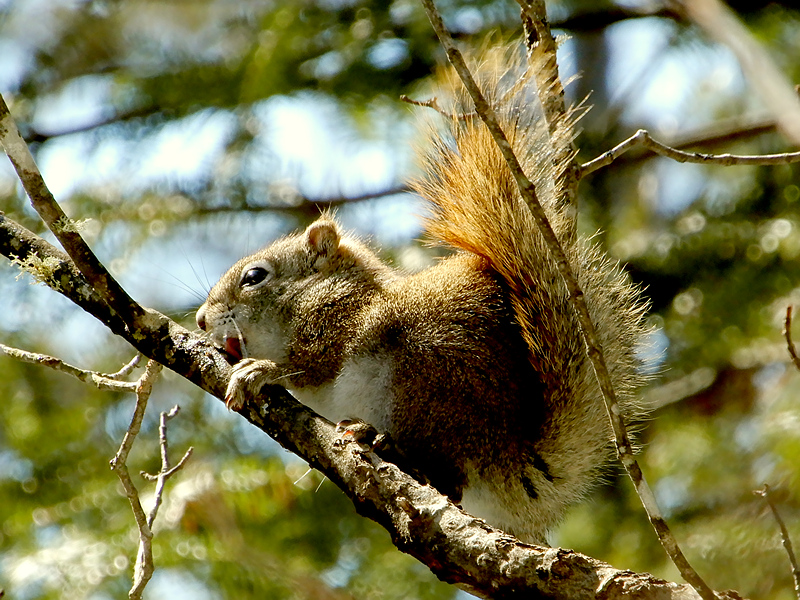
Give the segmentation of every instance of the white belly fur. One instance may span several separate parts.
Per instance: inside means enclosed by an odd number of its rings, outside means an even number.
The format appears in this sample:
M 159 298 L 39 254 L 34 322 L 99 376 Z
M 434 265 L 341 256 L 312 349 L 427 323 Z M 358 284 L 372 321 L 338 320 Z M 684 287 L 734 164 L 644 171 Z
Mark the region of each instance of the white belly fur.
M 388 429 L 391 422 L 391 384 L 393 373 L 393 364 L 390 358 L 373 356 L 348 359 L 343 366 L 334 382 L 317 387 L 289 388 L 290 392 L 301 402 L 333 422 L 337 422 L 343 419 L 358 418 L 372 425 L 380 432 Z

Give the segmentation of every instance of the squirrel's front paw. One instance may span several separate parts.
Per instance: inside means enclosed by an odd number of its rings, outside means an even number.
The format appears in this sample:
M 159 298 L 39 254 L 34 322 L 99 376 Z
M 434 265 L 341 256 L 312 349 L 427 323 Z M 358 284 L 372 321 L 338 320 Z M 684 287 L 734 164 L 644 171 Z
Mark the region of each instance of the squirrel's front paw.
M 234 365 L 232 375 L 227 387 L 225 401 L 228 408 L 234 410 L 242 409 L 247 399 L 257 394 L 264 385 L 272 383 L 278 378 L 277 365 L 273 362 L 268 360 L 244 359 Z

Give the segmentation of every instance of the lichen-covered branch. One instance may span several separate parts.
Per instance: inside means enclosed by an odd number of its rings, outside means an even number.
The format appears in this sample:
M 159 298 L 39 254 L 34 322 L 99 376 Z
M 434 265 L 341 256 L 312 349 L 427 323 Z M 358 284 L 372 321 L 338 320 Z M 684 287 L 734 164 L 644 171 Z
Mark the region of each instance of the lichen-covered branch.
M 127 324 L 144 315 L 142 309 L 120 286 L 94 254 L 80 234 L 74 224 L 59 206 L 46 184 L 27 146 L 18 129 L 2 96 L 0 94 L 0 142 L 14 167 L 33 207 L 64 248 L 74 263 L 99 295 L 119 314 Z

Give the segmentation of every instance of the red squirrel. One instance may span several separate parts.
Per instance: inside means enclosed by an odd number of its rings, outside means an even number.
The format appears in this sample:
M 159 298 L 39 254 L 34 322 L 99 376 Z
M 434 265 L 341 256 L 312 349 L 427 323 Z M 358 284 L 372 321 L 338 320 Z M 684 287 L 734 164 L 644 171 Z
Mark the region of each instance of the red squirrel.
M 449 133 L 435 132 L 415 189 L 431 207 L 424 226 L 431 241 L 453 247 L 457 252 L 419 273 L 405 274 L 383 263 L 372 249 L 344 231 L 332 215 L 325 214 L 304 231 L 283 238 L 235 264 L 215 285 L 197 315 L 198 326 L 239 361 L 228 389 L 228 404 L 239 407 L 266 383 L 282 385 L 304 403 L 332 421 L 357 418 L 388 434 L 400 455 L 438 489 L 471 514 L 528 542 L 542 544 L 569 504 L 580 498 L 602 474 L 613 454 L 612 431 L 565 286 L 509 170 L 484 125 L 468 115 L 469 103 L 466 110 L 450 119 Z M 506 75 L 489 65 L 484 83 L 515 152 L 536 185 L 539 198 L 575 272 L 598 332 L 623 413 L 630 418 L 637 410 L 632 396 L 642 381 L 635 348 L 645 333 L 645 302 L 616 263 L 587 241 L 570 235 L 571 217 L 556 197 L 557 157 L 572 138 L 567 122 L 560 137 L 543 120 L 533 74 L 538 65 L 527 62 L 506 85 Z

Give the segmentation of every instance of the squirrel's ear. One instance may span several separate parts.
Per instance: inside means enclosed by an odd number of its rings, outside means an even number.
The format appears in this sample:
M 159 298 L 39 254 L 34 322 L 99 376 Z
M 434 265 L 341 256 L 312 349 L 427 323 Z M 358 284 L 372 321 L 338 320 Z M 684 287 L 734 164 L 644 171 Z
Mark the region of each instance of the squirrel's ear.
M 320 259 L 325 259 L 330 258 L 338 251 L 340 237 L 338 228 L 335 222 L 328 220 L 318 220 L 309 226 L 306 230 L 305 235 L 310 251 Z

